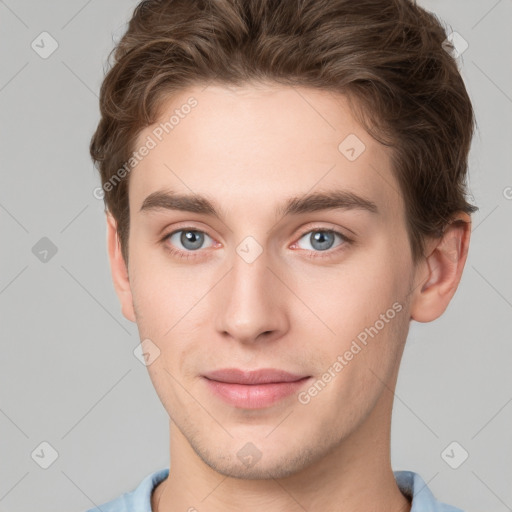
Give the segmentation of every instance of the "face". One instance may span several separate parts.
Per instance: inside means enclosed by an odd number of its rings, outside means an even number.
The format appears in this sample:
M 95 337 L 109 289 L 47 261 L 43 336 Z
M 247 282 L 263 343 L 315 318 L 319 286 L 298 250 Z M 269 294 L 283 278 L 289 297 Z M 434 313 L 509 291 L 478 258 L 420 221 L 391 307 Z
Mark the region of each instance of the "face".
M 129 290 L 122 297 L 124 315 L 135 322 L 152 360 L 147 368 L 160 400 L 177 428 L 204 463 L 226 475 L 245 478 L 280 477 L 296 473 L 335 450 L 368 419 L 397 369 L 409 326 L 413 268 L 407 235 L 403 200 L 391 171 L 390 154 L 356 123 L 343 96 L 315 90 L 274 86 L 248 86 L 232 89 L 219 86 L 188 89 L 166 101 L 160 120 L 140 133 L 137 147 L 152 146 L 130 174 Z M 270 383 L 228 384 L 229 376 L 212 373 L 224 369 L 254 370 L 275 369 L 291 373 L 293 382 L 283 383 L 284 377 L 270 373 Z M 172 130 L 161 127 L 174 114 Z

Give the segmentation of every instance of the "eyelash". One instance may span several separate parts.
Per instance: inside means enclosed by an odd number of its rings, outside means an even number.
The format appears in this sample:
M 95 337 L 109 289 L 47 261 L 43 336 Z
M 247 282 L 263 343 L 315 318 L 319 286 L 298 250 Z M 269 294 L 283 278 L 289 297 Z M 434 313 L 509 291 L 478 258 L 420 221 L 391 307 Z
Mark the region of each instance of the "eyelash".
M 343 243 L 335 248 L 322 251 L 313 251 L 303 250 L 306 252 L 305 256 L 311 259 L 326 258 L 330 257 L 346 249 L 346 246 L 354 244 L 354 241 L 350 238 L 338 231 L 333 229 L 319 227 L 317 228 L 311 228 L 301 233 L 297 240 L 298 241 L 308 233 L 317 232 L 332 233 L 339 236 L 342 239 Z M 165 250 L 169 252 L 173 256 L 183 260 L 195 259 L 197 257 L 193 254 L 200 251 L 183 251 L 175 248 L 166 243 L 169 237 L 174 234 L 184 231 L 192 231 L 208 235 L 203 231 L 190 226 L 171 231 L 164 235 L 160 241 L 164 246 Z M 211 256 L 211 253 L 206 255 L 206 259 Z

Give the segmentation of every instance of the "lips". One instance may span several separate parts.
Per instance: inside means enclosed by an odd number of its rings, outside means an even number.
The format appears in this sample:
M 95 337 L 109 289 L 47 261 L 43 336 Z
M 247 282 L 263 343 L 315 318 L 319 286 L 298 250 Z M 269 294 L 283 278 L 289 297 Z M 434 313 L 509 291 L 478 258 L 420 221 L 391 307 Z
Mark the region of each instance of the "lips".
M 283 370 L 273 369 L 263 369 L 248 371 L 237 369 L 224 369 L 211 372 L 203 376 L 208 390 L 223 401 L 231 406 L 241 409 L 261 409 L 270 406 L 299 391 L 311 377 L 292 373 Z
M 245 371 L 240 369 L 232 369 L 228 368 L 210 372 L 204 375 L 208 379 L 220 382 L 238 384 L 250 385 L 274 383 L 287 382 L 294 382 L 305 378 L 307 375 L 299 375 L 287 372 L 283 370 L 275 369 L 262 369 Z

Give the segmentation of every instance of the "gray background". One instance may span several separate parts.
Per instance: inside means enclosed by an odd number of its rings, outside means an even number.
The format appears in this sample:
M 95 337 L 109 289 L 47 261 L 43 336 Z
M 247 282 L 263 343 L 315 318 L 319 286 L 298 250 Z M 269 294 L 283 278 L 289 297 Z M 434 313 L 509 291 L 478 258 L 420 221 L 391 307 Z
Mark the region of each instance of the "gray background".
M 98 120 L 98 94 L 107 55 L 137 2 L 85 0 L 42 2 L 27 0 L 0 0 L 0 37 L 1 179 L 0 188 L 1 254 L 0 297 L 2 340 L 0 371 L 0 511 L 82 511 L 132 489 L 149 473 L 169 465 L 168 419 L 142 363 L 132 353 L 139 341 L 136 326 L 123 318 L 111 281 L 106 251 L 103 203 L 91 194 L 100 181 L 88 156 L 88 143 Z M 452 31 L 460 33 L 469 45 L 458 61 L 475 109 L 478 125 L 470 156 L 470 190 L 480 211 L 475 214 L 470 252 L 459 290 L 442 318 L 430 324 L 412 323 L 396 393 L 392 437 L 392 468 L 418 471 L 439 499 L 471 511 L 503 512 L 512 510 L 512 380 L 510 366 L 512 351 L 512 248 L 510 222 L 512 215 L 512 75 L 510 54 L 512 47 L 512 1 L 424 0 L 419 4 L 436 13 Z M 30 46 L 43 30 L 49 32 L 60 46 L 45 60 Z M 441 454 L 452 441 L 459 443 L 450 455 L 453 464 L 466 449 L 469 456 L 456 470 L 449 466 Z M 49 238 L 58 251 L 41 262 L 42 237 Z M 48 442 L 59 456 L 46 470 L 39 465 L 51 462 L 51 449 L 41 443 Z

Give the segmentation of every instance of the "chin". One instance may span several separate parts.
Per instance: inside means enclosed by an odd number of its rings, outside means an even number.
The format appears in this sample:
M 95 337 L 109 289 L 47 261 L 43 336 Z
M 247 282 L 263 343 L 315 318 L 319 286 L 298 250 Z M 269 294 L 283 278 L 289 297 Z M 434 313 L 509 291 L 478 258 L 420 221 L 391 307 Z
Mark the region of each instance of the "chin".
M 260 451 L 254 444 L 249 441 L 242 444 L 241 448 L 230 450 L 228 446 L 218 453 L 214 451 L 203 452 L 192 446 L 196 453 L 206 465 L 222 475 L 234 478 L 250 480 L 260 480 L 285 478 L 293 475 L 305 469 L 315 461 L 322 457 L 323 452 L 302 446 L 298 451 L 290 451 L 290 445 L 280 445 L 283 450 L 280 454 L 275 447 L 269 446 L 264 448 Z

